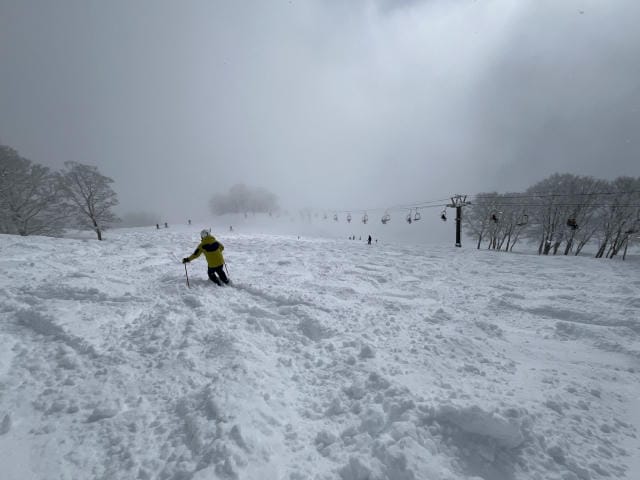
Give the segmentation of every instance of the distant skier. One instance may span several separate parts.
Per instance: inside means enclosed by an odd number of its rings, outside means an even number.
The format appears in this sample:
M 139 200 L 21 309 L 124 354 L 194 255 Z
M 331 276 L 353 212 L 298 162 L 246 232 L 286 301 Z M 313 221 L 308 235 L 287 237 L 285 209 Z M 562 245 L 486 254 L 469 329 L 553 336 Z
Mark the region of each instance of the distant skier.
M 368 245 L 371 245 L 372 242 L 372 238 L 370 234 L 368 237 Z
M 168 228 L 168 224 L 166 221 L 164 224 L 165 229 L 166 228 Z
M 156 224 L 156 228 L 159 230 L 160 229 L 159 224 Z
M 201 230 L 201 237 L 202 240 L 191 256 L 183 258 L 182 262 L 187 263 L 195 259 L 204 253 L 208 266 L 207 274 L 210 280 L 221 287 L 221 281 L 226 284 L 230 282 L 224 271 L 224 258 L 222 252 L 225 247 L 212 236 L 208 230 Z

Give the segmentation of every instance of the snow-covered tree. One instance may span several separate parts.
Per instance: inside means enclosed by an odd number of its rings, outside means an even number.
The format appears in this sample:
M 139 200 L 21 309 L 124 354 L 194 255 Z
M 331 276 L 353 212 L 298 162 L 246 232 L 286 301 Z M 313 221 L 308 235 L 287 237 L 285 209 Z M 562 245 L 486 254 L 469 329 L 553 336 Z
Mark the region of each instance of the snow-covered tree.
M 498 250 L 512 250 L 515 243 L 522 237 L 537 242 L 539 254 L 579 254 L 588 243 L 595 238 L 599 241 L 597 257 L 613 257 L 621 252 L 626 253 L 630 243 L 637 241 L 640 230 L 640 179 L 622 177 L 612 182 L 569 174 L 554 174 L 532 186 L 523 193 L 486 193 L 476 195 L 471 206 L 466 208 L 466 214 L 463 218 L 467 232 L 477 237 L 477 248 L 481 247 L 483 241 L 487 241 L 487 248 Z
M 499 204 L 496 209 L 490 215 L 490 219 L 493 224 L 495 232 L 494 248 L 500 250 L 511 251 L 528 225 L 527 204 L 520 194 L 513 193 L 498 196 Z
M 96 167 L 73 162 L 65 162 L 65 170 L 59 175 L 59 181 L 69 208 L 72 213 L 77 226 L 88 228 L 96 232 L 98 240 L 102 240 L 102 232 L 109 226 L 118 221 L 118 219 L 111 209 L 118 204 L 117 195 L 110 186 L 113 182 L 112 179 L 101 174 Z
M 597 258 L 605 257 L 613 258 L 623 249 L 627 248 L 629 243 L 640 228 L 640 209 L 636 206 L 640 205 L 640 178 L 626 177 L 619 177 L 610 184 L 611 193 L 602 199 L 602 203 L 606 205 L 598 213 L 599 226 L 597 233 L 599 240 L 599 246 L 596 254 Z
M 465 207 L 465 211 L 462 218 L 463 224 L 467 233 L 477 238 L 477 249 L 480 249 L 483 240 L 488 236 L 491 225 L 491 212 L 495 210 L 495 205 L 497 201 L 498 194 L 494 192 L 492 193 L 483 193 L 478 195 L 471 205 Z
M 478 239 L 476 248 L 480 248 L 483 240 L 487 240 L 487 248 L 490 249 L 511 251 L 519 239 L 527 223 L 526 208 L 522 203 L 523 201 L 518 193 L 509 193 L 501 195 L 494 192 L 478 194 L 474 199 L 471 205 L 465 208 L 465 214 L 463 221 L 469 232 Z
M 530 239 L 537 238 L 538 248 L 538 253 L 548 255 L 554 246 L 556 251 L 564 238 L 565 224 L 570 214 L 565 204 L 565 195 L 569 184 L 573 181 L 573 176 L 555 174 L 531 186 L 525 193 L 529 201 L 531 213 L 530 217 L 531 226 L 528 232 Z
M 23 235 L 55 235 L 61 232 L 66 215 L 66 211 L 61 204 L 58 186 L 54 176 L 48 168 L 30 161 L 20 156 L 17 151 L 7 146 L 0 146 L 0 232 Z
M 605 182 L 588 177 L 578 176 L 570 174 L 554 174 L 530 187 L 525 193 L 529 203 L 531 226 L 528 230 L 529 238 L 537 240 L 539 254 L 557 254 L 562 244 L 566 244 L 563 252 L 566 256 L 575 248 L 577 255 L 591 238 L 595 232 L 594 219 L 598 203 L 601 199 L 598 194 L 607 188 Z

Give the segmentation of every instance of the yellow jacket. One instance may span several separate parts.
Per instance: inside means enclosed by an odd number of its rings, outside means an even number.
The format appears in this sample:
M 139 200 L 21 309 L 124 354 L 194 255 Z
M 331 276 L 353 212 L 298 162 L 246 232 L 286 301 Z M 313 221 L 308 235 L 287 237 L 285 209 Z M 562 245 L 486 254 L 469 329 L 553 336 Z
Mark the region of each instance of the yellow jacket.
M 224 265 L 224 259 L 222 253 L 225 247 L 212 236 L 209 235 L 202 239 L 202 240 L 192 255 L 187 258 L 190 262 L 204 253 L 209 268 L 215 268 Z

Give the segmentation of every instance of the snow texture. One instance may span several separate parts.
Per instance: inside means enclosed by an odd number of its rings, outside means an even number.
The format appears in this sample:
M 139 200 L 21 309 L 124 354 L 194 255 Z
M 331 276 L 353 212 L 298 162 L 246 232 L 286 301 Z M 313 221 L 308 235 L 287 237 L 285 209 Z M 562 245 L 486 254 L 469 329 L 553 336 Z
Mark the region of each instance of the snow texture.
M 361 241 L 233 233 L 221 236 L 233 285 L 218 288 L 208 280 L 202 258 L 188 266 L 191 288 L 187 288 L 180 259 L 195 248 L 201 226 L 164 229 L 126 229 L 109 232 L 105 241 L 0 236 L 0 479 L 5 480 L 40 479 L 111 479 L 454 480 L 583 480 L 640 478 L 640 342 L 640 271 L 637 259 L 625 262 L 508 254 L 447 247 L 368 245 Z

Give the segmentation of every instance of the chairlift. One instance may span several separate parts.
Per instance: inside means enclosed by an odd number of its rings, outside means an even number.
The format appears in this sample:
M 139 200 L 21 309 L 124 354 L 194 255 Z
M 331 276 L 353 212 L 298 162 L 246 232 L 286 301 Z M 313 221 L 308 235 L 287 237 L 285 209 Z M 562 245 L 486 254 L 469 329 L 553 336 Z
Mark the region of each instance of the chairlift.
M 417 221 L 421 220 L 421 215 L 418 210 L 417 208 L 416 210 L 413 219 L 414 222 Z
M 567 219 L 567 226 L 574 230 L 578 229 L 579 227 L 577 223 L 575 218 L 571 218 Z
M 445 208 L 441 213 L 440 217 L 442 221 L 446 222 L 447 221 L 446 210 Z
M 500 219 L 499 216 L 502 212 L 494 210 L 493 210 L 490 215 L 490 219 L 495 223 L 498 223 Z
M 352 217 L 350 213 L 349 212 L 346 218 L 348 223 L 350 223 L 352 219 Z
M 516 224 L 518 226 L 522 226 L 527 225 L 528 221 L 528 216 L 527 214 L 523 214 Z
M 366 212 L 365 212 L 362 218 L 362 222 L 363 224 L 367 224 L 368 220 L 368 216 Z
M 334 213 L 333 220 L 337 222 L 339 219 L 337 213 L 335 215 Z
M 382 218 L 381 220 L 382 224 L 385 224 L 390 221 L 391 217 L 388 213 L 385 213 Z
M 410 210 L 406 217 L 406 220 L 408 224 L 411 224 L 413 220 L 412 219 L 412 215 L 411 210 Z

